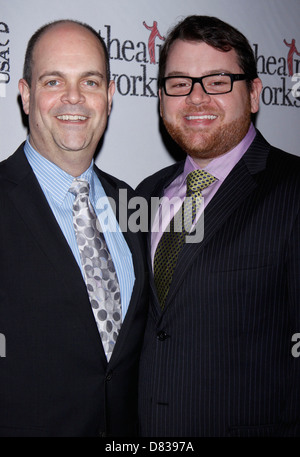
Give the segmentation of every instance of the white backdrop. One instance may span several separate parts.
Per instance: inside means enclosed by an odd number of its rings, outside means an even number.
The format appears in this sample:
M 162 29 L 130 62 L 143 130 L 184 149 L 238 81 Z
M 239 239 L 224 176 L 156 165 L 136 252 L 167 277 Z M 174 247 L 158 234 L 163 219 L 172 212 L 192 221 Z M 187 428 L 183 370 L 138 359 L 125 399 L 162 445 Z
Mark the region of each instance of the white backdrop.
M 258 70 L 264 86 L 260 111 L 256 120 L 256 125 L 269 142 L 293 154 L 300 155 L 299 143 L 300 137 L 300 30 L 299 26 L 300 0 L 114 0 L 0 0 L 0 161 L 11 155 L 28 133 L 23 124 L 18 98 L 17 84 L 22 72 L 25 49 L 29 38 L 41 25 L 56 19 L 69 18 L 87 22 L 100 32 L 110 50 L 111 72 L 117 86 L 108 128 L 100 151 L 96 158 L 97 166 L 125 181 L 134 187 L 145 177 L 163 167 L 173 163 L 175 159 L 161 135 L 158 111 L 158 99 L 156 95 L 157 60 L 161 39 L 174 24 L 187 15 L 199 14 L 216 16 L 236 27 L 247 36 L 257 56 Z M 150 34 L 154 40 L 151 45 Z

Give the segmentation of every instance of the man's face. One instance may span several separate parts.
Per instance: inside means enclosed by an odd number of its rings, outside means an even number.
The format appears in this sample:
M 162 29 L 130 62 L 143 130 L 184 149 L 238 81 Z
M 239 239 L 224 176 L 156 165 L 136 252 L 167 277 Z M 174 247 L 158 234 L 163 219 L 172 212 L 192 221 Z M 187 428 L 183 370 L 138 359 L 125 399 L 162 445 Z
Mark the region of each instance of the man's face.
M 261 82 L 258 77 L 254 82 L 250 94 L 247 88 L 246 81 L 239 81 L 234 83 L 232 92 L 220 95 L 207 95 L 203 90 L 200 84 L 196 83 L 191 94 L 187 96 L 177 97 L 172 97 L 165 95 L 164 90 L 160 90 L 161 114 L 165 125 L 169 133 L 182 148 L 186 152 L 196 160 L 211 159 L 227 152 L 234 148 L 245 136 L 249 128 L 251 120 L 251 113 L 255 113 L 259 107 L 259 96 L 261 89 Z M 202 42 L 183 41 L 178 39 L 171 46 L 166 66 L 165 76 L 171 76 L 182 75 L 196 77 L 222 72 L 231 73 L 243 73 L 238 64 L 236 52 L 232 50 L 228 52 L 222 52 Z
M 85 160 L 88 166 L 106 126 L 114 91 L 113 82 L 107 88 L 105 57 L 100 44 L 91 32 L 80 26 L 68 23 L 55 26 L 46 32 L 37 43 L 33 55 L 32 80 L 31 88 L 23 79 L 19 83 L 19 89 L 22 97 L 24 112 L 29 115 L 30 135 L 30 143 L 39 153 L 65 170 L 65 164 Z

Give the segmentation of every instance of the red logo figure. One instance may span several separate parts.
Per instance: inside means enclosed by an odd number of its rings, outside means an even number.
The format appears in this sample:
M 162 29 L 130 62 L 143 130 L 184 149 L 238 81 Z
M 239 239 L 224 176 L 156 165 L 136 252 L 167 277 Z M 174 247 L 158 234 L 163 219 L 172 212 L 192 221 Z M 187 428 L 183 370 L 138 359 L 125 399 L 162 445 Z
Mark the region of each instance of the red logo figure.
M 294 72 L 293 71 L 293 56 L 295 52 L 299 57 L 300 55 L 295 45 L 295 39 L 292 39 L 291 43 L 287 43 L 285 39 L 283 40 L 285 44 L 285 45 L 289 47 L 290 49 L 288 53 L 288 64 L 289 76 L 293 76 Z
M 148 49 L 150 57 L 150 63 L 156 64 L 155 53 L 155 41 L 156 37 L 163 41 L 166 39 L 162 36 L 161 36 L 157 28 L 157 21 L 153 21 L 153 26 L 148 26 L 144 20 L 143 24 L 147 29 L 151 31 L 151 33 L 148 42 Z

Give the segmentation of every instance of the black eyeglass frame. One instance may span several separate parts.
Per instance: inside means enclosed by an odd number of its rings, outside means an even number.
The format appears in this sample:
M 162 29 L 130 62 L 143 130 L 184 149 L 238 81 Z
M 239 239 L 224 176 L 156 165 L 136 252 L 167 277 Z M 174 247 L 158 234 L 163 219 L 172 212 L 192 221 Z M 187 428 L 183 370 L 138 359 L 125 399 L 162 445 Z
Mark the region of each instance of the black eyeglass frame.
M 195 83 L 200 83 L 203 90 L 207 95 L 221 95 L 226 94 L 231 92 L 233 88 L 233 84 L 235 81 L 250 80 L 254 79 L 245 74 L 241 74 L 221 73 L 217 73 L 215 74 L 211 74 L 200 77 L 194 77 L 182 75 L 174 76 L 162 77 L 162 86 L 164 90 L 165 95 L 172 97 L 179 97 L 186 96 L 190 95 L 193 90 Z M 229 91 L 223 92 L 207 92 L 202 81 L 204 79 L 213 76 L 229 76 L 231 80 L 231 87 Z M 166 81 L 172 79 L 176 78 L 186 78 L 191 80 L 192 84 L 190 90 L 187 94 L 168 94 L 166 90 Z

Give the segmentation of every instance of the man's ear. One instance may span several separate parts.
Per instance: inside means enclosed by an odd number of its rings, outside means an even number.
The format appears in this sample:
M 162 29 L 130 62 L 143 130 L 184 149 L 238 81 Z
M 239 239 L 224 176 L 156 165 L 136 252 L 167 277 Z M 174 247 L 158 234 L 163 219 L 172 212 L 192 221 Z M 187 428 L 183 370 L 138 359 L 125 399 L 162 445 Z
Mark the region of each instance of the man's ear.
M 256 79 L 252 80 L 252 84 L 250 94 L 251 107 L 251 111 L 252 113 L 256 113 L 259 109 L 259 102 L 260 96 L 262 89 L 262 82 L 260 78 L 254 78 Z
M 160 103 L 159 107 L 160 105 L 160 114 L 162 117 L 162 89 L 160 88 L 158 92 L 158 94 Z
M 19 91 L 22 99 L 23 109 L 26 115 L 27 114 L 28 115 L 29 114 L 29 110 L 30 92 L 30 88 L 26 80 L 21 78 L 18 84 Z
M 109 116 L 111 112 L 112 102 L 113 96 L 115 92 L 115 83 L 114 81 L 110 81 L 108 87 L 108 114 Z

